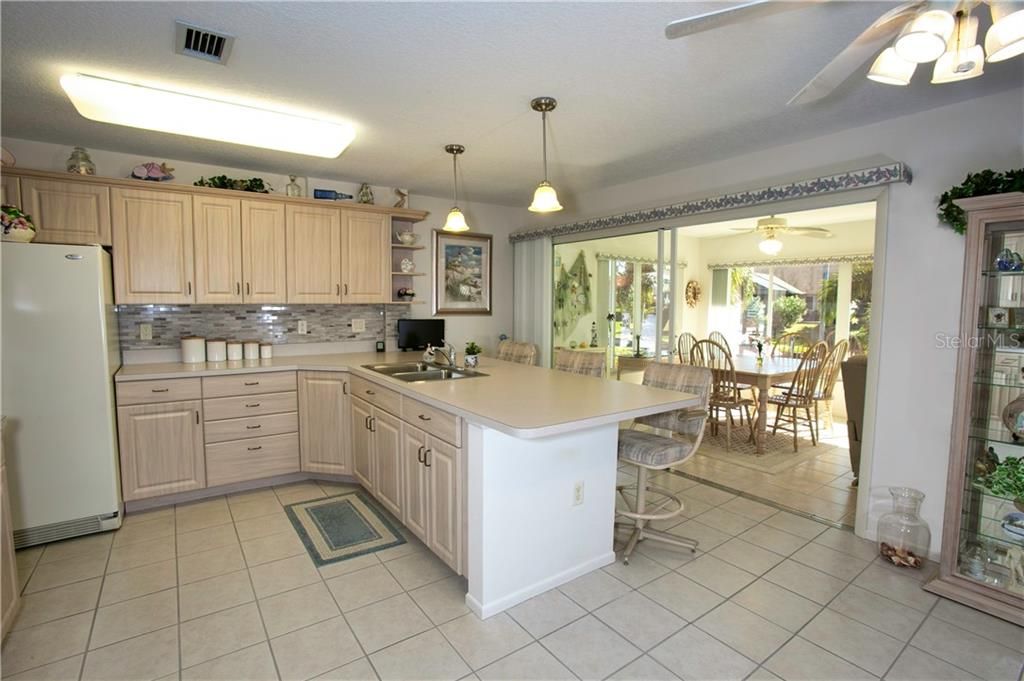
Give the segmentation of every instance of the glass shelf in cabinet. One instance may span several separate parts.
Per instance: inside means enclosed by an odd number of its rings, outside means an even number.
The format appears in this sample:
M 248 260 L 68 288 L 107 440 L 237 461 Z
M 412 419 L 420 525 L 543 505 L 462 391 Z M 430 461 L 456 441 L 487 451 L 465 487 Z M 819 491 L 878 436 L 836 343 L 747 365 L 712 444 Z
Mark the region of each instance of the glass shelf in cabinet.
M 1017 277 L 1024 276 L 1024 270 L 982 270 L 980 274 L 984 277 Z
M 973 440 L 1016 445 L 1024 447 L 1024 438 L 1013 439 L 1013 435 L 1004 428 L 1000 428 L 976 426 L 969 429 L 968 434 L 968 438 Z M 1024 450 L 1022 450 L 1022 456 L 1024 456 Z

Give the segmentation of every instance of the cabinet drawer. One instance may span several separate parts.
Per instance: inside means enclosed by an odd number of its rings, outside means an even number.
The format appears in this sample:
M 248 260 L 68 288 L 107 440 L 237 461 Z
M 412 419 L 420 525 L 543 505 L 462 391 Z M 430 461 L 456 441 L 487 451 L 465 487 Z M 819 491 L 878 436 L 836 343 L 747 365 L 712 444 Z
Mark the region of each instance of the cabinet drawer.
M 291 391 L 296 390 L 296 373 L 291 371 L 266 373 L 251 373 L 236 375 L 206 377 L 202 378 L 203 398 L 214 398 Z
M 188 379 L 174 379 L 122 382 L 116 383 L 116 398 L 118 406 L 188 400 L 201 399 L 202 395 L 201 383 L 198 377 Z
M 353 394 L 390 413 L 396 415 L 400 414 L 401 396 L 396 391 L 383 387 L 357 376 L 352 376 L 351 383 Z
M 402 397 L 402 416 L 403 420 L 439 438 L 456 446 L 461 446 L 461 418 L 409 397 Z
M 296 472 L 299 470 L 299 446 L 297 433 L 279 435 L 206 445 L 207 486 L 214 486 Z
M 210 421 L 297 411 L 297 402 L 296 391 L 249 396 L 209 399 L 203 400 L 205 420 Z
M 205 440 L 207 444 L 250 438 L 298 432 L 298 417 L 296 412 L 284 413 L 207 422 L 205 426 Z

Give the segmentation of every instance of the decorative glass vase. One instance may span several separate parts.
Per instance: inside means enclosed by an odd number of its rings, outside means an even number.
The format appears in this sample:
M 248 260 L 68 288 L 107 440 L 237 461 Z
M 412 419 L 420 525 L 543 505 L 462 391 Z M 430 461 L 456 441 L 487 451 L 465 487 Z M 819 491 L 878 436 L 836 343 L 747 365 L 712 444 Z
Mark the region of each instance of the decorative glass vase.
M 296 175 L 289 175 L 289 183 L 285 187 L 286 196 L 293 197 L 302 197 L 302 188 L 296 181 Z
M 923 492 L 907 487 L 891 487 L 889 491 L 893 500 L 893 510 L 879 518 L 877 529 L 880 553 L 884 558 L 898 567 L 921 568 L 928 554 L 931 536 L 930 530 L 926 522 L 920 517 L 919 512 L 924 496 Z
M 84 148 L 75 146 L 66 163 L 66 168 L 69 173 L 84 175 L 95 175 L 96 168 L 88 153 Z

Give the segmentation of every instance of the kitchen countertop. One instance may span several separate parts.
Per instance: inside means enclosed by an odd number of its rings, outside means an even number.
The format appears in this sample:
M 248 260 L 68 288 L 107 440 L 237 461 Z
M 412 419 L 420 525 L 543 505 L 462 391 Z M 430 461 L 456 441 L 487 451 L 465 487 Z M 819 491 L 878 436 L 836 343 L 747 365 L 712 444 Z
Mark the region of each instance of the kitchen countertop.
M 116 373 L 115 382 L 197 377 L 293 370 L 346 371 L 466 418 L 469 422 L 492 428 L 513 436 L 528 439 L 558 435 L 650 414 L 693 406 L 697 402 L 694 395 L 615 381 L 575 375 L 555 370 L 507 362 L 482 356 L 478 369 L 487 376 L 444 381 L 408 383 L 373 372 L 361 365 L 419 361 L 420 353 L 382 352 L 287 356 L 274 359 L 194 364 L 170 363 L 125 365 Z

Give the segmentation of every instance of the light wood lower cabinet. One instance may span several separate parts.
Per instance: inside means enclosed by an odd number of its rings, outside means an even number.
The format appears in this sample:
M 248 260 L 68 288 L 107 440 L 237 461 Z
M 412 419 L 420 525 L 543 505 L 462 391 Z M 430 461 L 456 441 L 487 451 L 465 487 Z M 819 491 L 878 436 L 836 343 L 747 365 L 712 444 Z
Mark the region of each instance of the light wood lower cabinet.
M 375 407 L 370 421 L 373 443 L 375 494 L 379 502 L 399 520 L 402 516 L 403 501 L 402 497 L 401 442 L 402 423 L 398 418 Z
M 291 433 L 245 439 L 206 445 L 206 459 L 208 482 L 209 487 L 293 473 L 298 469 L 298 433 Z
M 201 402 L 197 400 L 125 406 L 118 408 L 119 441 L 123 498 L 128 501 L 204 488 L 206 484 L 206 472 L 201 419 Z
M 404 469 L 404 511 L 403 522 L 437 555 L 454 570 L 460 572 L 462 544 L 462 450 L 407 423 L 405 423 L 402 441 L 402 465 Z
M 372 457 L 372 434 L 369 424 L 373 408 L 370 404 L 357 397 L 352 397 L 350 409 L 351 418 L 350 422 L 352 455 L 353 468 L 352 473 L 361 484 L 368 490 L 373 492 L 374 488 Z
M 2 623 L 0 623 L 0 640 L 9 632 L 20 606 L 20 584 L 13 540 L 13 526 L 10 513 L 10 505 L 6 464 L 2 452 L 0 452 L 0 611 L 2 611 Z
M 88 244 L 112 245 L 110 191 L 107 186 L 30 178 L 24 178 L 21 183 L 20 194 L 21 206 L 24 212 L 32 216 L 37 230 L 35 241 L 43 243 Z
M 113 253 L 115 300 L 118 304 L 194 303 L 196 299 L 193 281 L 194 273 L 194 254 L 192 197 L 181 193 L 115 188 L 111 192 L 111 215 L 113 231 Z
M 348 373 L 300 371 L 298 377 L 298 386 L 300 449 L 301 470 L 322 473 L 348 475 L 352 474 L 349 440 L 350 424 L 349 411 L 349 378 Z
M 427 434 L 418 428 L 406 424 L 403 429 L 401 459 L 404 481 L 404 509 L 403 524 L 417 537 L 427 545 L 429 542 L 429 470 L 424 464 L 424 455 L 427 448 Z

